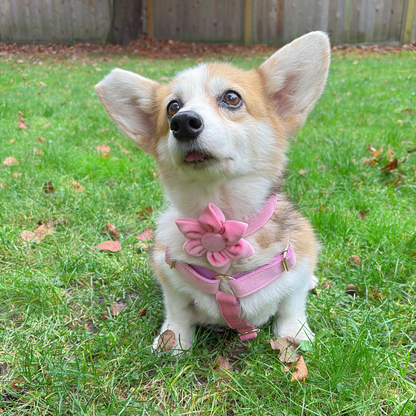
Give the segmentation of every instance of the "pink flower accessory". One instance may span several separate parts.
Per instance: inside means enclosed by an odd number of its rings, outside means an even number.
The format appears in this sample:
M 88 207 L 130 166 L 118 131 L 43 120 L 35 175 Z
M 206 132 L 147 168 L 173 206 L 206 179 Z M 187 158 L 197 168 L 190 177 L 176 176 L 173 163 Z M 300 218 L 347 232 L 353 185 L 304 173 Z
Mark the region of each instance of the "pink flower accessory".
M 189 218 L 175 220 L 180 231 L 187 239 L 184 245 L 184 250 L 189 254 L 196 257 L 200 257 L 206 254 L 208 262 L 214 267 L 219 269 L 220 273 L 224 273 L 230 268 L 232 260 L 240 258 L 245 258 L 254 254 L 254 250 L 250 243 L 243 239 L 245 233 L 248 226 L 247 223 L 235 221 L 225 221 L 225 217 L 221 210 L 214 204 L 209 204 L 202 212 L 198 220 Z

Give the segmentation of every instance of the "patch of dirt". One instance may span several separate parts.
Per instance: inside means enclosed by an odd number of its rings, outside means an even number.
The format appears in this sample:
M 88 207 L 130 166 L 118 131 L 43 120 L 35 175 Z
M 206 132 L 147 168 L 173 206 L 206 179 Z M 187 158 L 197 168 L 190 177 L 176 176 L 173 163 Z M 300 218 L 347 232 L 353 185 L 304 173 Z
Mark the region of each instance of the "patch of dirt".
M 31 57 L 38 60 L 40 56 L 72 57 L 73 59 L 82 58 L 87 54 L 92 53 L 120 54 L 125 53 L 129 53 L 154 58 L 159 58 L 168 59 L 182 57 L 201 57 L 207 55 L 244 55 L 265 52 L 274 52 L 277 46 L 270 46 L 262 44 L 247 46 L 232 44 L 221 44 L 189 43 L 168 39 L 152 39 L 145 35 L 141 35 L 137 40 L 133 41 L 126 47 L 108 44 L 106 45 L 85 43 L 72 45 L 56 44 L 38 44 L 24 45 L 0 43 L 0 56 L 23 55 L 36 55 Z M 398 46 L 367 45 L 369 46 L 360 45 L 356 46 L 344 45 L 340 45 L 332 47 L 332 51 L 343 51 L 347 53 L 371 52 L 376 53 L 398 53 L 404 50 L 412 50 L 416 52 L 416 41 L 411 44 Z

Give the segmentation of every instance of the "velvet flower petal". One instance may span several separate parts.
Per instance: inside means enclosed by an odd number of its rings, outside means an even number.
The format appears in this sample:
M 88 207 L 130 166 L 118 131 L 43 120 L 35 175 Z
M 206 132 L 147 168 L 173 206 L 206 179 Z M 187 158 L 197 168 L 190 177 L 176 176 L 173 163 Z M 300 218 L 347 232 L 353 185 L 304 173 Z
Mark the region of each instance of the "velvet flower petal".
M 184 245 L 184 250 L 189 254 L 196 257 L 200 257 L 206 254 L 208 262 L 214 267 L 220 270 L 220 273 L 225 273 L 229 268 L 233 259 L 249 257 L 254 254 L 254 250 L 250 244 L 243 237 L 248 225 L 246 223 L 235 221 L 225 221 L 225 217 L 221 210 L 213 204 L 209 204 L 202 212 L 198 220 L 192 219 L 178 219 L 176 223 L 180 231 L 187 239 Z

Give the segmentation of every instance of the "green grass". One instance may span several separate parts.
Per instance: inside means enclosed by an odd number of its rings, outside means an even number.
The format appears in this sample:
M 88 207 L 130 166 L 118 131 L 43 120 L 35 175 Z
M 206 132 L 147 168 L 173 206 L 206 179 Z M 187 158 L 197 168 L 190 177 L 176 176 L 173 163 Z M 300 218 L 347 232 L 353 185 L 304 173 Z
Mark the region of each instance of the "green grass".
M 144 252 L 136 246 L 135 235 L 154 224 L 154 215 L 143 215 L 143 209 L 151 205 L 156 213 L 163 206 L 162 188 L 153 174 L 154 163 L 116 130 L 99 104 L 93 86 L 116 65 L 155 79 L 166 78 L 196 62 L 191 60 L 165 61 L 126 56 L 85 56 L 58 61 L 53 58 L 23 56 L 2 57 L 0 61 L 0 162 L 12 155 L 20 164 L 0 169 L 0 355 L 0 414 L 15 415 L 348 415 L 415 415 L 416 403 L 416 275 L 416 154 L 407 151 L 416 148 L 416 57 L 414 53 L 375 55 L 342 54 L 334 53 L 327 89 L 307 122 L 291 143 L 287 190 L 302 212 L 311 220 L 323 244 L 317 275 L 321 282 L 307 302 L 310 327 L 318 334 L 316 342 L 304 353 L 310 376 L 304 384 L 291 383 L 276 354 L 270 349 L 271 325 L 264 327 L 256 340 L 244 345 L 235 337 L 198 329 L 198 342 L 187 356 L 154 355 L 149 346 L 163 320 L 162 294 L 151 274 Z M 103 230 L 108 220 L 119 229 L 122 252 L 110 254 L 91 250 L 97 244 L 110 238 Z M 19 235 L 55 218 L 60 221 L 42 243 L 25 245 Z M 378 167 L 363 163 L 370 143 L 377 149 L 385 145 Z M 214 368 L 219 355 L 230 357 L 234 371 L 226 378 Z M 104 320 L 102 315 L 116 301 L 124 301 L 129 309 L 113 318 Z M 402 163 L 392 172 L 383 171 L 388 145 Z M 234 64 L 248 69 L 260 63 L 264 57 L 235 58 Z M 110 158 L 103 157 L 95 148 L 103 144 L 111 146 Z M 345 294 L 347 284 L 357 285 L 359 295 L 354 298 Z M 362 258 L 359 268 L 347 262 L 352 254 Z M 42 186 L 50 180 L 56 192 L 46 195 Z M 24 116 L 28 129 L 18 129 L 19 110 Z M 77 192 L 72 186 L 73 179 L 84 186 L 84 192 Z M 43 144 L 36 141 L 40 136 L 48 140 Z M 132 152 L 123 153 L 118 144 Z M 40 156 L 32 148 L 43 149 Z

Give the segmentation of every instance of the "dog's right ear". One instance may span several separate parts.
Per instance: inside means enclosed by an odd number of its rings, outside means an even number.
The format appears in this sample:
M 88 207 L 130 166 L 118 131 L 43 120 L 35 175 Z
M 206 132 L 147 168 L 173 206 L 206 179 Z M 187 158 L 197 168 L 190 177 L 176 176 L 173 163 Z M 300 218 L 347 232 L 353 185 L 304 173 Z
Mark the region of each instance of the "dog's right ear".
M 101 103 L 113 122 L 142 149 L 148 153 L 152 153 L 152 145 L 155 133 L 155 119 L 157 112 L 156 101 L 155 99 L 157 90 L 160 85 L 156 82 L 129 71 L 118 69 L 115 69 L 100 82 L 95 87 L 97 93 Z

